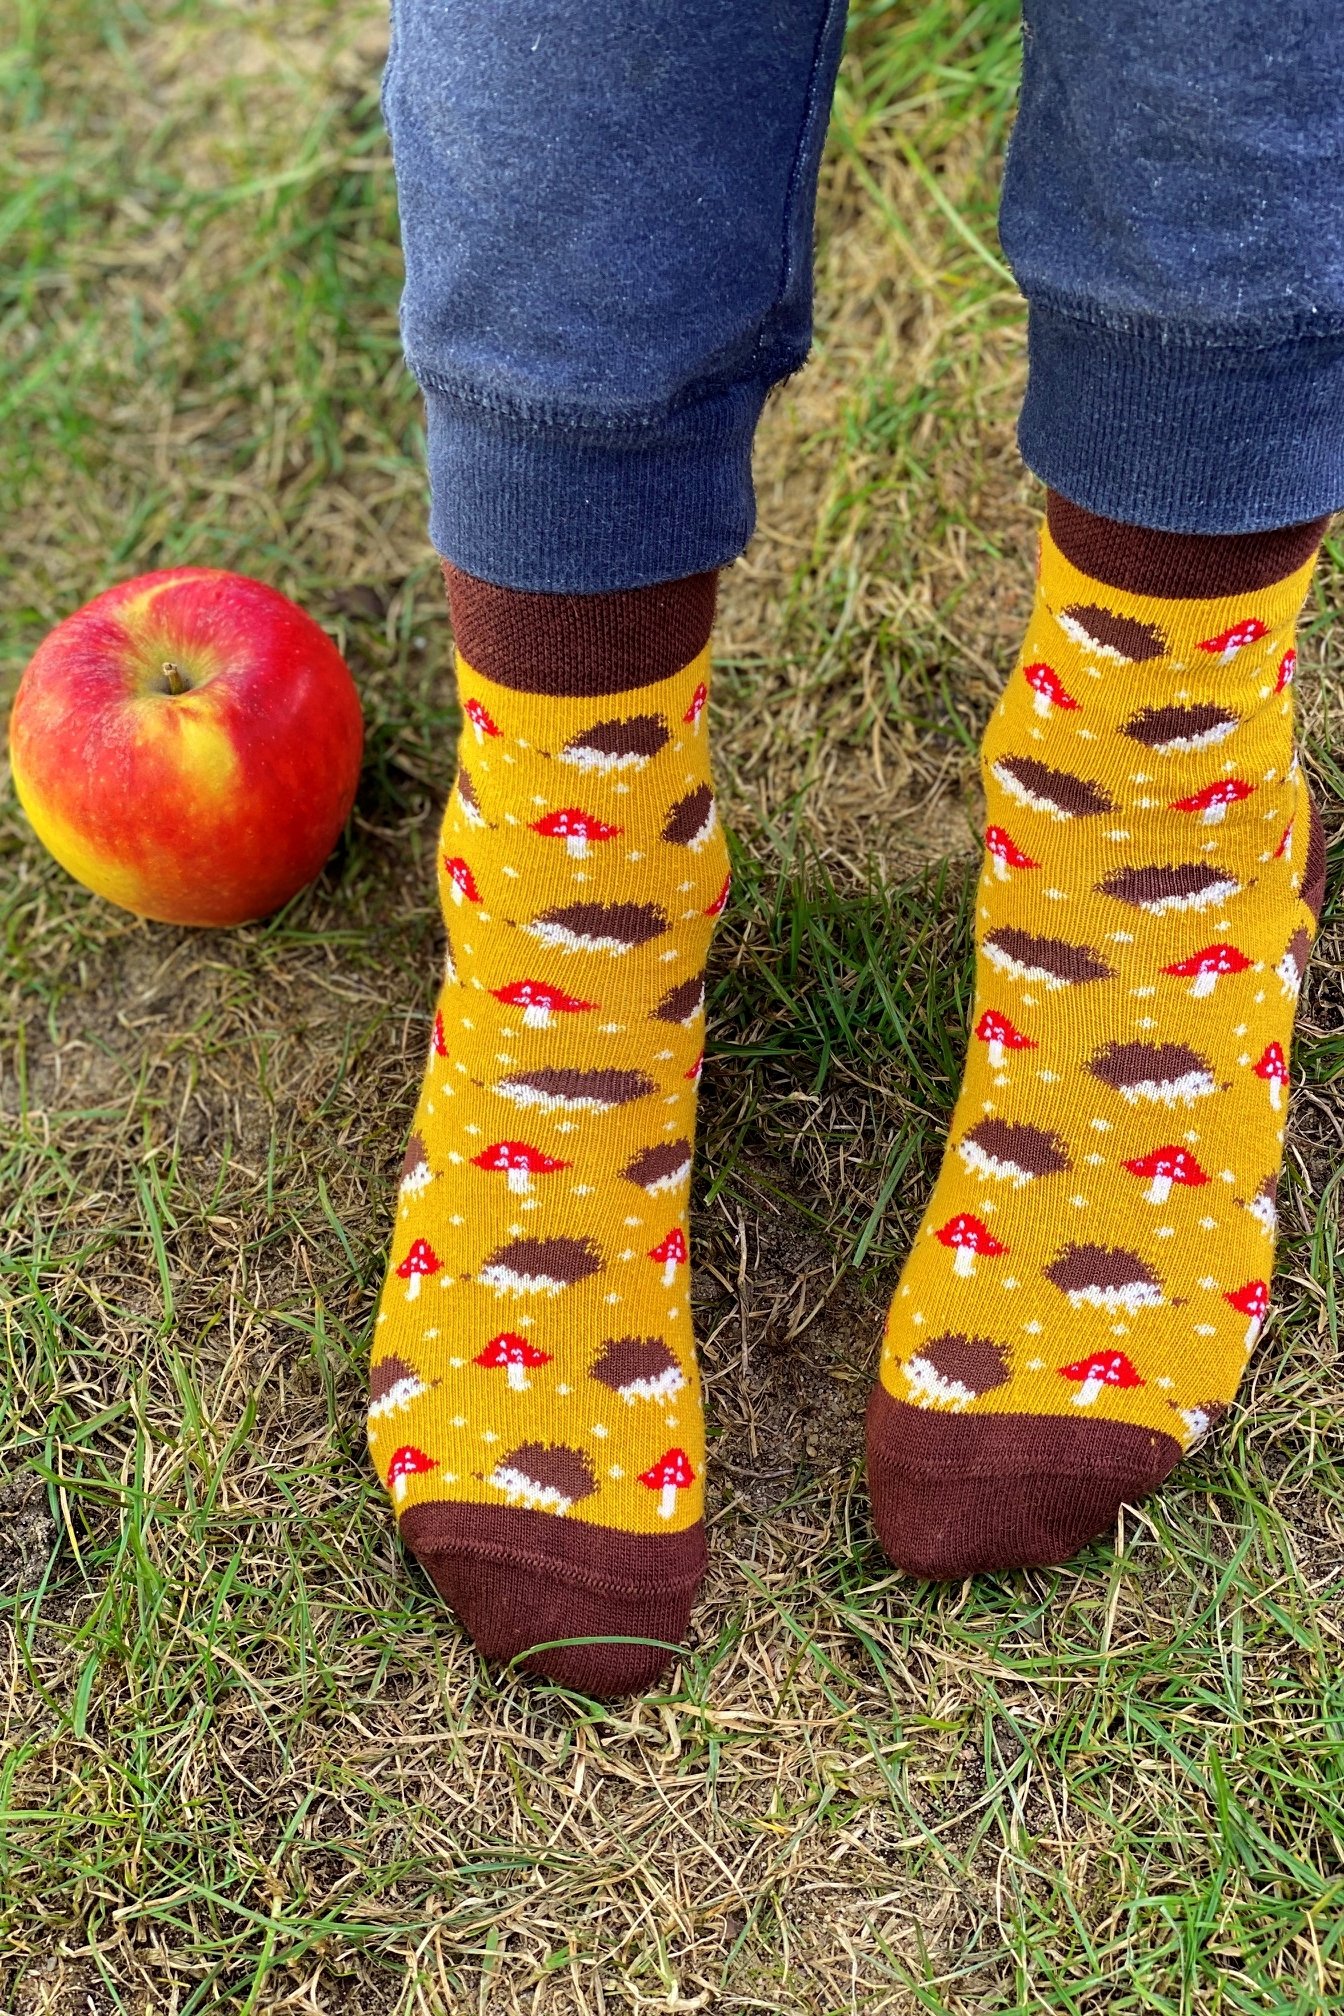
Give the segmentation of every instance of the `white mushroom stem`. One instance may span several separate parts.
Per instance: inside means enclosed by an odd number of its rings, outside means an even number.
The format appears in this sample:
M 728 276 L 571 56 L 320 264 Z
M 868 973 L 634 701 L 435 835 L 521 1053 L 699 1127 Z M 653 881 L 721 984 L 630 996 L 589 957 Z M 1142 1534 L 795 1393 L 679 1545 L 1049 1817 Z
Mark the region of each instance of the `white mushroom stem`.
M 1227 805 L 1226 801 L 1219 800 L 1207 806 L 1202 813 L 1202 824 L 1209 825 L 1224 822 L 1227 810 Z
M 676 1255 L 669 1255 L 664 1264 L 662 1278 L 662 1284 L 664 1288 L 671 1288 L 674 1284 L 676 1268 L 678 1264 Z
M 522 1363 L 516 1362 L 508 1362 L 506 1369 L 506 1376 L 508 1387 L 515 1392 L 521 1392 L 529 1389 L 530 1383 L 526 1375 L 526 1370 Z
M 460 883 L 450 875 L 449 880 L 451 898 L 455 905 L 461 905 L 464 899 L 464 894 Z
M 1010 873 L 1004 858 L 998 854 L 992 854 L 993 872 L 996 878 L 1006 882 L 1010 880 Z
M 587 836 L 581 832 L 576 832 L 568 835 L 566 839 L 567 851 L 570 858 L 577 859 L 585 859 L 587 854 Z
M 1103 1388 L 1105 1381 L 1101 1376 L 1091 1376 L 1084 1380 L 1074 1397 L 1074 1404 L 1078 1406 L 1087 1406 L 1093 1403 Z
M 1245 1336 L 1245 1347 L 1248 1351 L 1254 1347 L 1261 1327 L 1262 1318 L 1255 1316 L 1251 1316 Z
M 1218 975 L 1216 970 L 1210 968 L 1199 972 L 1189 990 L 1191 998 L 1203 998 L 1213 993 Z
M 527 1195 L 531 1189 L 530 1173 L 525 1166 L 513 1165 L 507 1169 L 507 1184 L 510 1191 L 519 1195 Z
M 997 1071 L 1003 1068 L 1005 1060 L 1005 1052 L 1003 1043 L 997 1040 L 991 1040 L 988 1046 L 988 1060 L 991 1068 Z
M 394 1502 L 400 1504 L 405 1498 L 408 1486 L 407 1478 L 404 1473 L 399 1472 L 393 1477 L 392 1488 Z
M 677 1491 L 678 1487 L 673 1481 L 668 1481 L 662 1488 L 659 1503 L 659 1516 L 666 1520 L 670 1519 L 675 1515 Z
M 1276 1075 L 1269 1078 L 1269 1099 L 1272 1110 L 1280 1110 L 1281 1104 L 1281 1089 L 1282 1081 Z
M 551 1013 L 549 1007 L 543 1004 L 532 1004 L 524 1009 L 522 1020 L 525 1027 L 537 1029 L 550 1027 Z
M 1051 698 L 1047 692 L 1037 689 L 1034 693 L 1033 707 L 1036 714 L 1043 718 L 1048 717 L 1051 710 Z
M 1160 1174 L 1154 1177 L 1150 1187 L 1146 1194 L 1146 1201 L 1154 1205 L 1163 1205 L 1171 1195 L 1172 1179 L 1170 1175 Z
M 965 1278 L 974 1275 L 974 1249 L 969 1245 L 964 1245 L 956 1248 L 953 1270 L 955 1275 Z
M 416 1300 L 420 1292 L 422 1276 L 418 1271 L 412 1273 L 408 1280 L 406 1298 L 409 1303 Z

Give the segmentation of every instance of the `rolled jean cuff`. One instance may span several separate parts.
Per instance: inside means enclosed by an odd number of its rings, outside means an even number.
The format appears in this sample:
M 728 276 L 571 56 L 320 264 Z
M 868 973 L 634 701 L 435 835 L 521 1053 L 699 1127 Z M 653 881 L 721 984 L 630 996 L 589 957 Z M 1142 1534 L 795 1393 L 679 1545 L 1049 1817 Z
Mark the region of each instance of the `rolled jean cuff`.
M 432 541 L 440 555 L 462 571 L 499 586 L 542 592 L 588 593 L 633 589 L 718 569 L 741 555 L 755 526 L 750 447 L 768 386 L 758 379 L 730 385 L 651 420 L 571 423 L 492 409 L 422 381 L 427 409 Z
M 1105 323 L 1034 302 L 1029 305 L 1028 387 L 1019 423 L 1019 447 L 1027 466 L 1053 490 L 1095 514 L 1154 530 L 1212 534 L 1265 531 L 1314 519 L 1344 506 L 1344 331 L 1296 334 L 1261 346 L 1207 336 L 1140 317 Z

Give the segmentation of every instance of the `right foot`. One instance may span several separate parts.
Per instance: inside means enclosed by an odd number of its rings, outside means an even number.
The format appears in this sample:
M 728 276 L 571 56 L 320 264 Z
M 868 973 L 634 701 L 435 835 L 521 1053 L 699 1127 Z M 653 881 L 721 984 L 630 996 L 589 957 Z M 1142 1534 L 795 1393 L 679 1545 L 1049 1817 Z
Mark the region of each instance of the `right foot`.
M 579 632 L 519 646 L 516 609 L 548 602 L 470 584 L 458 639 L 494 677 L 458 659 L 464 721 L 458 775 L 444 818 L 438 864 L 450 955 L 404 1172 L 374 1347 L 369 1439 L 408 1544 L 486 1656 L 514 1659 L 586 1694 L 615 1695 L 650 1685 L 683 1637 L 706 1557 L 702 1518 L 704 1433 L 690 1312 L 687 1213 L 708 946 L 726 895 L 727 857 L 711 790 L 705 708 L 712 587 L 679 622 L 644 639 L 637 672 L 658 675 L 613 692 L 599 655 L 625 602 L 647 629 L 654 589 L 628 597 L 556 598 L 578 609 Z M 567 696 L 518 689 L 544 673 L 563 681 L 566 657 L 575 659 Z M 594 602 L 602 621 L 583 661 L 583 606 Z M 533 1648 L 568 1639 L 648 1641 Z

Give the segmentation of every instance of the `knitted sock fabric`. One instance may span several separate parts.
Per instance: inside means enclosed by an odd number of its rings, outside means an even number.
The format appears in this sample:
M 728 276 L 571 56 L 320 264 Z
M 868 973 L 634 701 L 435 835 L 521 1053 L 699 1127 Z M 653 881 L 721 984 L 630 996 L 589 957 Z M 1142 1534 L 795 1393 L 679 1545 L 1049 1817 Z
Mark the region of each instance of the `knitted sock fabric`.
M 976 994 L 969 1054 L 941 1173 L 890 1308 L 868 1420 L 868 1471 L 878 1532 L 896 1564 L 931 1579 L 1063 1560 L 1112 1525 L 1119 1506 L 1150 1491 L 1228 1406 L 1266 1320 L 1294 1009 L 1323 897 L 1324 844 L 1293 747 L 1294 630 L 1322 526 L 1227 540 L 1135 533 L 1052 500 L 1026 643 L 985 735 L 986 850 L 976 906 Z
M 683 1636 L 706 1557 L 702 1520 L 703 1426 L 689 1304 L 687 1202 L 703 1034 L 704 964 L 729 877 L 709 771 L 707 705 L 715 576 L 621 594 L 572 598 L 502 591 L 448 569 L 464 724 L 439 847 L 439 884 L 449 943 L 425 1078 L 408 1146 L 373 1354 L 369 1441 L 398 1513 L 402 1536 L 486 1655 L 513 1659 L 591 1695 L 617 1695 L 652 1683 Z

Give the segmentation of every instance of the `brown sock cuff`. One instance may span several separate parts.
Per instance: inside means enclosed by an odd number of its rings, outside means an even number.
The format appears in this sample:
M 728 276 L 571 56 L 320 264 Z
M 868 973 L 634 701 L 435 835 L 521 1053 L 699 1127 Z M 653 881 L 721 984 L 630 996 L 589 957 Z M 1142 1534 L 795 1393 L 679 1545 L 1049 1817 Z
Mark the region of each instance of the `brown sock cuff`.
M 673 582 L 600 594 L 543 593 L 502 588 L 475 578 L 444 561 L 443 568 L 457 649 L 468 664 L 484 677 L 513 690 L 562 697 L 597 698 L 653 684 L 676 673 L 698 656 L 709 640 L 715 612 L 717 573 L 710 571 Z
M 1101 583 L 1132 593 L 1172 599 L 1209 599 L 1266 588 L 1294 573 L 1314 555 L 1330 522 L 1330 515 L 1299 525 L 1262 532 L 1211 535 L 1154 531 L 1097 516 L 1048 490 L 1046 516 L 1051 537 L 1062 554 L 1075 567 Z

